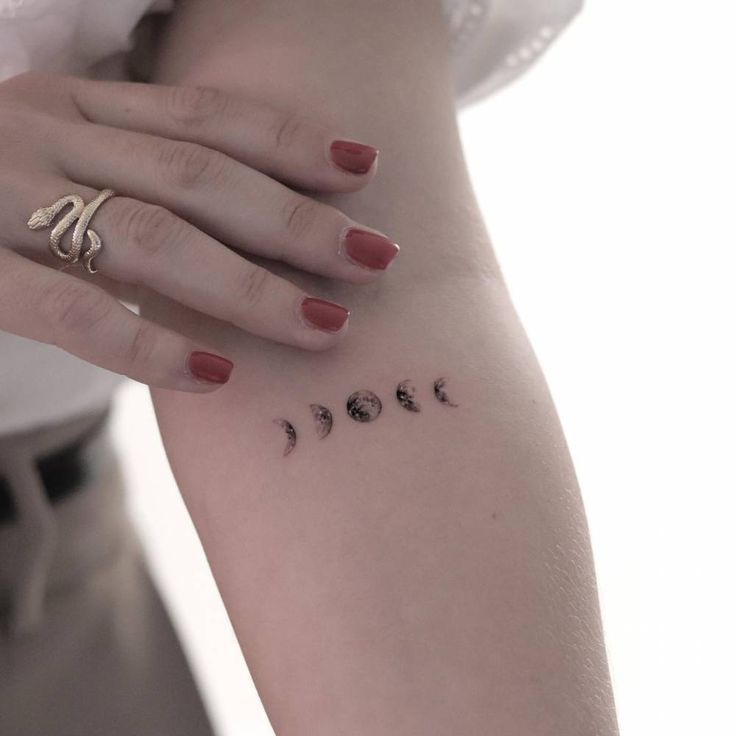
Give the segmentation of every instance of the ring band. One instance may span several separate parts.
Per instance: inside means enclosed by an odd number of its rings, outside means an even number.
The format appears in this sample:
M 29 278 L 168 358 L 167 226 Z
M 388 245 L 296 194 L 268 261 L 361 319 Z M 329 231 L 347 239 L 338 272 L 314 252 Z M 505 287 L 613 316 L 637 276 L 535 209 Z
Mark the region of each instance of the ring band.
M 86 270 L 92 275 L 98 271 L 92 265 L 92 261 L 102 248 L 102 241 L 98 234 L 87 227 L 96 211 L 103 202 L 115 195 L 112 189 L 104 189 L 86 205 L 80 195 L 72 194 L 63 196 L 50 206 L 36 210 L 31 216 L 27 224 L 31 230 L 43 229 L 48 227 L 59 212 L 70 203 L 72 208 L 56 225 L 50 234 L 49 247 L 52 253 L 59 259 L 69 264 L 77 263 L 81 259 Z M 62 237 L 76 220 L 76 224 L 72 237 L 72 244 L 68 252 L 62 249 L 60 243 Z M 86 251 L 82 252 L 85 234 L 89 237 L 90 244 Z

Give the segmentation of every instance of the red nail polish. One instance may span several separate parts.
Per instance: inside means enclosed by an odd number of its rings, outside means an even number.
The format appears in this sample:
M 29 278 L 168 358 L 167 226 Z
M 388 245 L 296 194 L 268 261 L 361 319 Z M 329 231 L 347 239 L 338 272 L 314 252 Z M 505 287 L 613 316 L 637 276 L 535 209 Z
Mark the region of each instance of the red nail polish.
M 229 378 L 234 364 L 229 360 L 223 357 L 203 351 L 195 351 L 190 354 L 188 360 L 188 369 L 192 376 L 197 380 L 206 383 L 223 384 L 227 382 Z
M 373 269 L 385 270 L 399 252 L 399 246 L 382 235 L 356 228 L 350 228 L 344 236 L 344 252 L 352 260 L 363 266 Z
M 336 332 L 340 330 L 346 322 L 350 314 L 349 310 L 338 304 L 313 297 L 307 297 L 301 301 L 301 310 L 302 314 L 306 320 L 318 329 L 330 332 Z
M 333 161 L 342 169 L 355 174 L 364 174 L 368 172 L 372 166 L 378 154 L 378 150 L 373 147 L 355 142 L 342 140 L 337 140 L 332 142 L 330 150 Z

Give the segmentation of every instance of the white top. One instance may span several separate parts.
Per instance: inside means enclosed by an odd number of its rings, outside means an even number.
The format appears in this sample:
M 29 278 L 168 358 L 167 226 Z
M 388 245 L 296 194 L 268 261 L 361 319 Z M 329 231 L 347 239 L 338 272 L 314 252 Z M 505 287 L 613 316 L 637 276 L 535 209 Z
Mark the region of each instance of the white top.
M 84 75 L 92 66 L 132 47 L 131 33 L 142 16 L 150 12 L 168 12 L 174 7 L 172 0 L 0 0 L 0 81 L 30 69 L 41 69 L 60 73 Z M 509 82 L 528 68 L 580 9 L 583 0 L 442 0 L 444 13 L 451 28 L 458 108 L 482 98 Z M 56 347 L 35 342 L 0 331 L 0 434 L 19 431 L 64 420 L 103 407 L 123 377 L 84 362 Z

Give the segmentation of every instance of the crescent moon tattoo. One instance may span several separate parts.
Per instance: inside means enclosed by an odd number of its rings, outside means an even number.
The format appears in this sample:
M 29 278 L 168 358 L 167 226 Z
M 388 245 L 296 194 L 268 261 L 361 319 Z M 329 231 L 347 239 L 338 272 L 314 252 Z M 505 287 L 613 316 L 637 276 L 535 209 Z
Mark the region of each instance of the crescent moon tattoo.
M 322 439 L 328 435 L 332 429 L 333 421 L 332 412 L 327 408 L 318 404 L 310 404 L 312 415 L 316 423 L 316 429 L 319 439 Z
M 453 407 L 457 407 L 459 405 L 452 402 L 448 396 L 444 389 L 446 383 L 446 379 L 441 377 L 437 379 L 434 383 L 434 392 L 436 397 L 442 404 Z
M 413 412 L 418 412 L 422 409 L 420 405 L 415 399 L 416 389 L 409 378 L 399 383 L 396 390 L 396 396 L 400 405 L 406 409 Z
M 347 404 L 347 412 L 350 417 L 356 421 L 364 423 L 375 420 L 381 412 L 382 408 L 382 404 L 378 396 L 373 392 L 366 390 L 360 390 L 353 393 L 348 397 Z
M 295 428 L 291 423 L 284 419 L 279 418 L 272 421 L 284 429 L 287 437 L 287 442 L 284 448 L 283 455 L 286 456 L 293 450 L 296 444 L 297 436 Z

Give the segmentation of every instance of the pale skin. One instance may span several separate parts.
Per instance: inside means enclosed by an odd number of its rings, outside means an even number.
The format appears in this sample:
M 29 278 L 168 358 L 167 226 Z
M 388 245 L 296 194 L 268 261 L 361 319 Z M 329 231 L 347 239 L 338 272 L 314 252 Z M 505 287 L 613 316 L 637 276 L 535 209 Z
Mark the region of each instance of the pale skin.
M 290 109 L 296 115 L 320 114 L 325 122 L 381 149 L 380 166 L 371 184 L 358 192 L 315 196 L 392 237 L 403 249 L 388 273 L 368 284 L 347 284 L 268 263 L 282 277 L 352 309 L 349 331 L 330 349 L 313 353 L 265 340 L 150 293 L 143 301 L 144 313 L 230 356 L 236 365 L 228 385 L 207 397 L 155 389 L 153 396 L 167 452 L 267 712 L 278 735 L 361 736 L 487 736 L 612 736 L 617 733 L 586 522 L 572 464 L 546 384 L 505 289 L 469 182 L 457 133 L 446 30 L 437 2 L 341 0 L 239 2 L 191 0 L 180 5 L 161 50 L 155 81 L 170 84 L 204 85 Z M 346 416 L 345 399 L 361 388 L 377 393 L 385 407 L 375 422 L 359 423 Z M 331 407 L 336 421 L 327 438 L 317 438 L 310 409 L 312 402 Z M 409 412 L 393 398 L 398 382 L 410 378 L 423 410 Z M 284 457 L 284 432 L 273 419 L 286 417 L 299 432 L 294 450 Z M 455 408 L 439 403 L 432 394 L 433 381 L 442 375 Z M 314 221 L 304 218 L 302 237 L 313 235 Z

